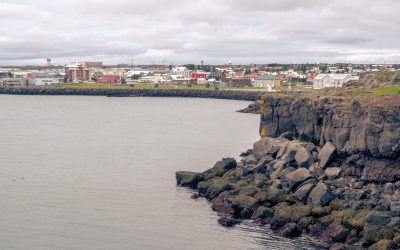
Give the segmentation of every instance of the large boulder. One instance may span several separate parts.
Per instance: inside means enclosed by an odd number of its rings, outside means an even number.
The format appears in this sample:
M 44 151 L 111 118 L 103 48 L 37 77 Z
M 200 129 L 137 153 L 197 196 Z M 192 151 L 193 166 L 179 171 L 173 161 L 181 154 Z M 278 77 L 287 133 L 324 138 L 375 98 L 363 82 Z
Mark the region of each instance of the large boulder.
M 184 187 L 196 188 L 198 183 L 203 180 L 203 175 L 199 173 L 195 172 L 183 171 L 177 171 L 176 174 L 177 185 Z
M 334 196 L 330 190 L 327 185 L 322 182 L 319 182 L 313 189 L 310 194 L 307 201 L 310 206 L 325 206 L 329 204 L 334 198 Z
M 377 242 L 384 239 L 391 240 L 394 238 L 395 234 L 394 230 L 392 228 L 385 226 L 380 226 L 368 224 L 365 224 L 364 229 L 364 238 L 366 242 L 371 243 Z
M 293 195 L 295 197 L 299 200 L 304 202 L 307 201 L 308 196 L 317 183 L 318 182 L 314 179 L 312 179 L 305 182 L 298 187 L 296 191 Z
M 298 149 L 295 155 L 295 161 L 296 161 L 298 166 L 304 167 L 308 167 L 313 163 L 313 159 L 311 154 L 306 148 L 302 147 Z
M 331 142 L 327 142 L 322 148 L 318 155 L 319 161 L 320 159 L 319 166 L 319 167 L 325 169 L 331 160 L 334 155 L 336 148 Z
M 198 189 L 199 193 L 204 194 L 207 199 L 212 199 L 219 195 L 222 192 L 231 190 L 235 188 L 232 183 L 226 180 L 224 180 L 220 178 L 216 178 L 214 179 L 209 181 L 205 181 L 199 182 L 198 187 Z
M 374 244 L 369 248 L 367 249 L 372 250 L 387 250 L 398 249 L 394 242 L 391 240 L 383 239 Z
M 260 159 L 261 158 L 267 155 L 276 155 L 276 154 L 280 149 L 283 145 L 282 140 L 268 137 L 266 137 L 261 139 L 253 144 L 253 152 L 256 157 Z
M 329 167 L 325 169 L 325 175 L 329 178 L 327 179 L 332 180 L 338 177 L 341 172 L 341 168 L 337 167 Z
M 280 203 L 274 207 L 275 211 L 274 217 L 273 217 L 271 225 L 271 228 L 275 230 L 282 227 L 283 226 L 288 223 L 296 223 L 302 218 L 311 215 L 311 208 L 305 205 L 298 203 L 296 203 L 290 206 L 287 203 L 283 202 L 284 203 Z
M 305 168 L 300 168 L 292 172 L 285 174 L 283 178 L 286 183 L 288 184 L 289 189 L 293 190 L 297 188 L 300 184 L 307 180 L 311 177 L 309 170 Z
M 276 234 L 280 236 L 281 237 L 285 237 L 290 238 L 297 237 L 301 235 L 301 230 L 299 226 L 295 223 L 288 223 L 276 231 Z
M 366 216 L 365 219 L 365 223 L 371 224 L 374 225 L 378 225 L 383 226 L 387 224 L 391 221 L 391 217 L 383 213 L 379 212 L 372 212 Z
M 396 200 L 398 201 L 391 201 L 390 204 L 390 210 L 393 214 L 394 216 L 398 216 L 399 218 L 400 214 L 400 200 Z
M 222 160 L 217 162 L 211 169 L 209 169 L 202 173 L 204 177 L 205 180 L 209 180 L 216 177 L 220 177 L 222 176 L 228 171 L 237 167 L 237 163 L 235 159 L 231 158 L 223 158 Z
M 225 227 L 232 227 L 237 224 L 241 222 L 240 221 L 239 219 L 236 219 L 232 217 L 221 217 L 218 221 L 219 224 Z
M 239 194 L 239 195 L 233 198 L 232 201 L 232 206 L 235 211 L 235 214 L 241 218 L 248 219 L 251 217 L 256 210 L 258 208 L 259 204 L 258 200 L 253 197 L 243 194 Z

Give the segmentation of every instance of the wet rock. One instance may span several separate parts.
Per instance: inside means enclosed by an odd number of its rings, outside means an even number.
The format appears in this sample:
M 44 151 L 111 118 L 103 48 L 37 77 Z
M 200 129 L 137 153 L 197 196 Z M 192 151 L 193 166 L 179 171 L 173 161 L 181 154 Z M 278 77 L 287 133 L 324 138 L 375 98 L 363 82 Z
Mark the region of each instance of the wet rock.
M 272 218 L 274 214 L 274 210 L 270 208 L 263 206 L 259 206 L 255 211 L 251 217 L 251 219 L 255 220 L 256 221 L 261 221 L 267 218 Z
M 323 234 L 324 234 L 323 238 L 329 238 L 334 242 L 345 242 L 346 237 L 350 230 L 346 228 L 337 221 L 336 221 L 332 223 L 325 229 Z
M 198 183 L 203 179 L 203 175 L 199 173 L 195 172 L 181 171 L 177 171 L 176 174 L 177 185 L 184 187 L 196 188 Z
M 278 230 L 277 229 L 276 234 L 282 237 L 284 237 L 291 238 L 296 237 L 301 235 L 301 230 L 299 227 L 296 223 L 289 223 L 285 225 Z
M 233 227 L 235 225 L 240 223 L 240 220 L 238 219 L 236 219 L 232 217 L 221 217 L 218 221 L 219 224 L 225 227 Z
M 312 190 L 308 198 L 308 202 L 307 200 L 308 205 L 313 206 L 324 206 L 328 205 L 330 201 L 334 199 L 334 197 L 332 193 L 328 187 L 322 182 L 319 182 Z
M 253 197 L 247 195 L 241 194 L 232 199 L 232 207 L 234 208 L 236 216 L 237 215 L 241 217 L 239 218 L 242 218 L 247 219 L 251 217 L 258 207 L 258 200 Z
M 274 216 L 272 220 L 271 227 L 273 229 L 277 229 L 283 226 L 288 223 L 296 223 L 302 218 L 311 215 L 311 210 L 308 206 L 301 204 L 297 203 L 290 206 L 286 203 L 280 203 L 274 207 L 275 211 L 275 212 Z
M 299 220 L 298 224 L 299 228 L 303 231 L 308 231 L 307 229 L 311 223 L 312 224 L 314 221 L 314 220 L 312 216 L 307 216 L 309 217 L 303 217 Z
M 295 161 L 296 161 L 298 166 L 304 167 L 308 168 L 312 163 L 313 161 L 312 156 L 308 150 L 306 148 L 302 147 L 298 149 L 295 155 Z
M 331 142 L 327 142 L 322 148 L 318 155 L 318 157 L 320 160 L 319 167 L 323 169 L 325 169 L 334 155 L 336 148 Z
M 211 207 L 213 211 L 216 211 L 219 215 L 230 216 L 234 215 L 235 214 L 235 210 L 233 208 L 231 203 L 226 200 L 222 197 L 218 196 L 211 201 L 212 205 Z

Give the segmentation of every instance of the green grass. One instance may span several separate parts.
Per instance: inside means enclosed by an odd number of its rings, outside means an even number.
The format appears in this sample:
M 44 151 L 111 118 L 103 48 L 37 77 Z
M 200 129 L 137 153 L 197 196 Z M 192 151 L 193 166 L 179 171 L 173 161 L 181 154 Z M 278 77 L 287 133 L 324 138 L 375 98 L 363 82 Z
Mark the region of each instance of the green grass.
M 357 88 L 353 89 L 354 94 L 359 95 L 361 95 L 369 93 L 367 89 L 368 88 L 362 87 Z
M 400 85 L 392 85 L 388 86 L 385 86 L 379 87 L 372 89 L 368 89 L 365 87 L 361 87 L 353 89 L 353 93 L 357 95 L 373 94 L 374 95 L 389 95 L 396 94 L 400 93 Z
M 379 87 L 375 89 L 372 90 L 374 95 L 388 95 L 400 93 L 400 85 L 390 85 L 392 86 L 387 86 Z
M 134 86 L 133 87 L 128 85 L 114 84 L 102 83 L 68 83 L 64 84 L 59 84 L 55 85 L 58 87 L 69 88 L 80 88 L 85 89 L 83 88 L 91 89 L 95 88 L 114 89 L 155 89 L 154 85 L 148 84 L 134 84 Z M 214 87 L 205 88 L 207 87 L 203 85 L 192 85 L 192 87 L 188 87 L 188 85 L 184 84 L 186 85 L 181 85 L 177 86 L 173 85 L 159 85 L 158 89 L 179 89 L 183 90 L 187 89 L 210 90 L 214 90 Z M 241 88 L 231 87 L 227 87 L 223 86 L 225 87 L 218 87 L 218 89 L 223 90 L 261 90 L 263 89 L 252 87 L 245 87 Z

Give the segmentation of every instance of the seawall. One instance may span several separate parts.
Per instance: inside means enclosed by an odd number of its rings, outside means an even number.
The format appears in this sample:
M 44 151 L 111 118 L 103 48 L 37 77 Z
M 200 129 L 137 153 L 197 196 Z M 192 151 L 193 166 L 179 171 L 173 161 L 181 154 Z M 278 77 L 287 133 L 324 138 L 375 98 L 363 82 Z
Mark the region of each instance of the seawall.
M 69 88 L 47 87 L 0 87 L 0 94 L 23 95 L 73 95 L 96 96 L 104 96 L 127 97 L 133 96 L 152 97 L 178 97 L 201 98 L 229 99 L 236 100 L 255 101 L 259 99 L 263 92 L 256 91 L 234 90 L 203 90 L 189 89 L 185 90 L 179 89 L 134 89 L 136 88 L 128 89 L 117 89 L 95 88 Z

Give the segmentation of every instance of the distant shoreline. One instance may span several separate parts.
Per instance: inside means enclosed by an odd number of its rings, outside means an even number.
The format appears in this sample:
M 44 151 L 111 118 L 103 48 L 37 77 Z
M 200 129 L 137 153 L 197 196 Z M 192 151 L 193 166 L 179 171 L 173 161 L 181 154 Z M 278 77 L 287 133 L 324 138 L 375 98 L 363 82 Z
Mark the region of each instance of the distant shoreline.
M 233 100 L 254 101 L 259 100 L 260 96 L 266 92 L 260 91 L 238 90 L 209 90 L 187 89 L 137 89 L 133 88 L 129 89 L 93 88 L 72 88 L 50 87 L 0 87 L 0 94 L 21 95 L 68 95 L 91 96 L 123 97 L 177 97 L 200 98 L 228 99 Z

